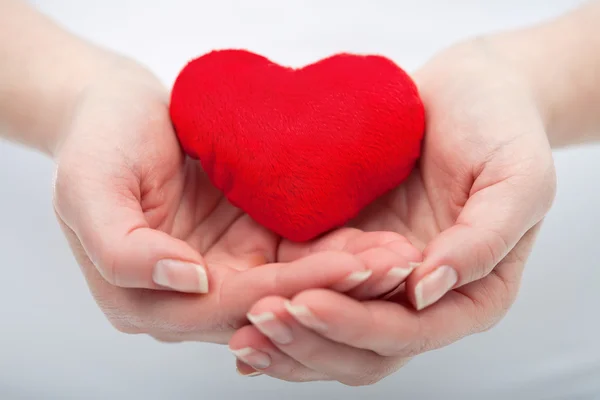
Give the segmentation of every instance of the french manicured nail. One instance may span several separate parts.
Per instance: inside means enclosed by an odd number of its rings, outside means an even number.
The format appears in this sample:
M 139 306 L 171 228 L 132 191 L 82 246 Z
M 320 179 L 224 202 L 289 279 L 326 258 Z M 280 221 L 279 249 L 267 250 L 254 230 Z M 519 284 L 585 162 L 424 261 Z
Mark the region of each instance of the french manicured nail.
M 263 369 L 268 368 L 271 364 L 271 357 L 267 354 L 249 347 L 235 350 L 234 349 L 230 349 L 234 356 L 246 364 L 256 369 Z
M 294 305 L 287 301 L 284 304 L 287 311 L 299 322 L 303 325 L 307 327 L 316 331 L 323 332 L 327 330 L 327 326 L 324 322 L 317 318 L 311 310 L 307 307 L 303 305 Z
M 414 268 L 408 267 L 395 267 L 390 269 L 386 275 L 370 289 L 374 293 L 386 293 L 398 287 L 401 283 L 405 281 L 407 277 L 411 274 Z
M 201 293 L 208 293 L 208 277 L 204 267 L 197 264 L 175 260 L 165 259 L 157 262 L 153 271 L 153 281 L 157 284 L 180 292 Z
M 424 277 L 420 281 L 416 286 L 415 290 L 416 306 L 418 310 L 425 308 L 434 303 L 445 295 L 448 291 L 454 287 L 458 279 L 457 273 L 451 266 L 441 266 Z
M 356 271 L 348 275 L 344 280 L 331 286 L 332 290 L 340 292 L 345 292 L 350 290 L 356 287 L 370 278 L 373 272 L 370 270 L 364 270 L 362 271 Z
M 291 328 L 281 321 L 271 312 L 267 312 L 260 314 L 247 314 L 248 319 L 256 328 L 273 341 L 280 344 L 288 344 L 292 342 L 293 338 Z
M 253 377 L 263 375 L 263 373 L 258 371 L 256 371 L 246 374 L 241 371 L 238 369 L 236 370 L 239 375 L 246 377 Z

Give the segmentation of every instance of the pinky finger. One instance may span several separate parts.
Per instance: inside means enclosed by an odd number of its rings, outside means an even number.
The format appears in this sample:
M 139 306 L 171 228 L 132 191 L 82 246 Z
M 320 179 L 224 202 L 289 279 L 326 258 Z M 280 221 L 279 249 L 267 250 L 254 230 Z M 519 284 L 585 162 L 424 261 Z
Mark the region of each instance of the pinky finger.
M 331 378 L 321 373 L 308 368 L 282 352 L 272 344 L 272 342 L 253 326 L 249 325 L 240 329 L 234 334 L 229 343 L 229 349 L 237 359 L 236 365 L 239 373 L 244 376 L 257 376 L 261 374 L 267 375 L 282 380 L 293 382 L 326 381 L 332 380 Z

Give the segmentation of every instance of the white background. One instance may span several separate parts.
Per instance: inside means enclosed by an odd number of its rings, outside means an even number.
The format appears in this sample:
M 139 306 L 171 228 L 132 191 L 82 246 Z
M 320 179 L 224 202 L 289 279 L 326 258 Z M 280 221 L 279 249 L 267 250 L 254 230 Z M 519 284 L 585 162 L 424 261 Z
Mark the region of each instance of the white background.
M 0 285 L 0 399 L 299 399 L 569 399 L 600 399 L 600 274 L 598 256 L 600 229 L 600 147 L 556 152 L 560 188 L 554 208 L 549 215 L 525 273 L 521 294 L 510 314 L 494 330 L 464 340 L 450 347 L 420 356 L 402 370 L 374 387 L 350 388 L 332 383 L 289 384 L 264 377 L 242 378 L 235 373 L 234 360 L 225 347 L 201 344 L 163 345 L 141 336 L 127 336 L 113 330 L 95 305 L 54 219 L 51 204 L 52 163 L 40 155 L 0 142 Z M 574 0 L 535 0 L 375 1 L 263 1 L 37 0 L 40 8 L 79 34 L 134 57 L 150 66 L 169 86 L 187 60 L 215 48 L 244 47 L 286 64 L 301 65 L 340 51 L 383 53 L 410 71 L 415 69 L 436 51 L 453 42 L 475 34 L 520 26 L 559 14 L 581 2 Z

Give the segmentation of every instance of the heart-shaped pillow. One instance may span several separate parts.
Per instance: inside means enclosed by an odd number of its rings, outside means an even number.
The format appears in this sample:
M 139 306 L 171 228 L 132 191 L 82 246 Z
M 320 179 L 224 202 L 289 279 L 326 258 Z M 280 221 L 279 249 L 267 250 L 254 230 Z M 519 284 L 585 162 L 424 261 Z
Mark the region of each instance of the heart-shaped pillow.
M 405 180 L 415 165 L 420 154 L 425 122 L 425 111 L 415 84 L 403 70 L 387 58 L 373 55 L 338 54 L 299 69 L 281 66 L 262 56 L 243 50 L 222 50 L 210 52 L 188 63 L 179 74 L 172 89 L 170 111 L 173 124 L 182 147 L 188 155 L 199 160 L 212 183 L 225 194 L 229 201 L 249 214 L 255 221 L 290 240 L 305 241 L 346 223 L 368 204 Z

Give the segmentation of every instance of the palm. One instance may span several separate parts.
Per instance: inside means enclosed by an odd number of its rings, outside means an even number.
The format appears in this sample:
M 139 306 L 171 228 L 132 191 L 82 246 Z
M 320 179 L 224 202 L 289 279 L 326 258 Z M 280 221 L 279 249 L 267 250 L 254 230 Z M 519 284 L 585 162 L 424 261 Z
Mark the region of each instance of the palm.
M 305 243 L 295 243 L 284 239 L 253 221 L 249 215 L 230 204 L 220 191 L 213 186 L 198 161 L 185 157 L 176 143 L 170 147 L 162 147 L 163 154 L 168 148 L 171 168 L 160 168 L 144 174 L 152 177 L 152 181 L 141 181 L 141 204 L 148 222 L 152 228 L 161 230 L 186 242 L 203 255 L 213 277 L 211 293 L 178 306 L 176 310 L 169 307 L 169 312 L 186 316 L 208 308 L 216 318 L 202 319 L 201 326 L 195 326 L 194 331 L 171 337 L 162 335 L 162 340 L 197 340 L 224 343 L 237 328 L 246 323 L 245 313 L 251 304 L 242 303 L 237 292 L 247 277 L 243 272 L 251 268 L 268 266 L 274 263 L 290 262 L 305 256 L 326 250 L 344 250 L 355 254 L 399 241 L 399 253 L 405 253 L 407 244 L 404 238 L 392 230 L 387 232 L 382 228 L 379 232 L 363 233 L 361 229 L 342 228 L 331 232 L 321 238 Z M 367 286 L 349 294 L 362 299 L 381 294 L 391 288 L 376 293 Z M 180 295 L 167 292 L 156 292 L 152 294 L 157 302 L 169 302 L 173 299 L 180 299 Z M 261 289 L 255 283 L 252 289 L 259 293 Z
M 71 128 L 73 133 L 64 143 L 59 160 L 57 200 L 70 223 L 81 228 L 83 233 L 71 230 L 66 220 L 61 221 L 95 298 L 113 322 L 127 331 L 147 331 L 150 324 L 152 333 L 164 340 L 193 340 L 225 342 L 238 326 L 247 323 L 245 314 L 253 303 L 266 295 L 288 293 L 305 289 L 301 283 L 280 287 L 276 274 L 290 262 L 327 250 L 339 250 L 360 256 L 364 251 L 373 250 L 368 259 L 366 255 L 360 260 L 372 271 L 372 285 L 364 285 L 349 294 L 359 298 L 367 298 L 390 289 L 377 286 L 378 280 L 391 268 L 406 264 L 420 255 L 397 233 L 386 232 L 364 233 L 356 229 L 340 229 L 309 243 L 291 243 L 254 222 L 251 217 L 235 207 L 213 186 L 197 161 L 187 157 L 183 154 L 171 125 L 168 110 L 168 96 L 154 80 L 141 79 L 137 73 L 133 78 L 127 74 L 122 82 L 113 77 L 111 81 L 90 89 Z M 105 255 L 124 245 L 113 243 L 103 249 L 96 246 L 105 244 L 96 236 L 94 226 L 121 226 L 118 236 L 142 226 L 147 231 L 166 233 L 202 255 L 209 271 L 211 291 L 206 295 L 199 296 L 167 291 L 134 290 L 108 284 L 92 262 L 94 255 Z M 82 221 L 78 211 L 95 211 L 88 203 L 98 204 L 105 212 L 89 214 Z M 339 280 L 344 280 L 346 267 L 334 269 L 341 273 Z M 377 256 L 379 250 L 388 253 L 384 260 Z M 374 267 L 368 263 L 373 259 L 378 263 Z M 140 256 L 145 258 L 148 251 L 141 251 Z M 130 316 L 145 315 L 136 319 Z M 286 282 L 296 282 L 293 277 Z
M 158 195 L 165 195 L 161 204 L 162 212 L 157 213 L 155 209 L 145 213 L 152 227 L 165 231 L 173 236 L 184 240 L 203 255 L 209 264 L 229 267 L 236 271 L 276 261 L 276 252 L 279 239 L 276 235 L 257 224 L 244 212 L 230 204 L 220 191 L 213 186 L 197 161 L 180 155 L 180 149 L 171 149 L 175 158 L 180 157 L 180 163 L 175 171 L 163 171 L 173 177 L 165 187 L 159 187 L 160 190 L 149 192 L 142 202 L 153 203 Z
M 137 101 L 147 105 L 147 112 L 141 114 L 142 119 L 151 112 L 156 123 L 150 125 L 134 118 L 128 120 L 134 133 L 142 125 L 147 131 L 137 132 L 140 136 L 153 139 L 146 141 L 138 140 L 140 147 L 131 153 L 149 155 L 144 161 L 152 162 L 144 165 L 144 176 L 149 178 L 140 182 L 141 204 L 148 222 L 152 228 L 159 229 L 185 241 L 202 254 L 210 265 L 227 266 L 234 272 L 273 262 L 288 262 L 312 251 L 345 249 L 347 242 L 357 235 L 356 230 L 342 229 L 332 232 L 316 242 L 301 244 L 289 242 L 254 222 L 251 217 L 229 203 L 219 190 L 212 185 L 198 161 L 188 158 L 182 153 L 171 126 L 165 97 L 142 93 Z M 393 232 L 405 236 L 415 245 L 421 248 L 442 229 L 452 224 L 460 210 L 455 206 L 466 199 L 470 188 L 456 185 L 454 171 L 440 170 L 434 160 L 444 156 L 444 150 L 435 146 L 425 146 L 425 151 L 421 164 L 403 184 L 375 202 L 348 225 L 363 231 L 372 232 Z M 428 139 L 435 136 L 435 132 L 428 132 Z M 382 233 L 382 241 L 390 236 Z
M 435 236 L 440 230 L 440 219 L 435 215 L 436 204 L 432 204 L 428 190 L 424 183 L 421 168 L 417 167 L 404 183 L 373 203 L 368 207 L 350 224 L 364 231 L 387 231 L 396 232 L 408 238 L 416 247 L 423 249 L 429 240 Z
M 435 231 L 431 228 L 436 226 L 418 168 L 404 184 L 375 203 L 348 225 L 357 229 L 341 228 L 328 233 L 319 239 L 304 243 L 291 242 L 258 224 L 247 214 L 230 204 L 223 194 L 213 186 L 198 161 L 185 156 L 182 152 L 171 129 L 164 130 L 166 123 L 156 125 L 161 128 L 143 134 L 156 139 L 144 143 L 152 148 L 139 150 L 146 154 L 161 153 L 165 162 L 148 166 L 151 170 L 144 175 L 152 177 L 152 181 L 140 183 L 153 190 L 140 190 L 145 194 L 141 200 L 146 217 L 151 227 L 162 230 L 185 241 L 202 254 L 209 265 L 228 267 L 232 273 L 274 262 L 289 262 L 313 252 L 324 250 L 342 250 L 361 251 L 364 246 L 352 248 L 351 243 L 356 241 L 361 232 L 377 232 L 379 236 L 370 235 L 370 242 L 376 244 L 400 238 L 399 234 L 409 238 L 415 244 L 423 244 Z M 163 119 L 168 120 L 167 109 L 163 109 Z M 408 210 L 421 210 L 418 217 Z
M 362 232 L 373 232 L 368 241 L 374 245 L 400 239 L 404 234 L 413 235 L 412 228 L 403 224 L 402 214 L 393 214 L 400 211 L 397 207 L 379 207 L 377 203 L 359 217 L 365 220 L 359 224 L 350 223 L 348 227 L 336 229 L 313 241 L 302 243 L 293 242 L 285 239 L 257 223 L 246 213 L 232 205 L 219 190 L 214 187 L 203 170 L 199 162 L 181 154 L 177 147 L 172 149 L 174 159 L 179 159 L 174 170 L 160 169 L 164 175 L 174 177 L 167 181 L 152 174 L 160 181 L 169 183 L 161 185 L 147 184 L 157 189 L 148 192 L 142 199 L 142 204 L 161 204 L 146 211 L 146 217 L 153 228 L 159 229 L 185 241 L 200 252 L 211 266 L 228 267 L 230 273 L 236 273 L 254 267 L 276 262 L 288 262 L 311 253 L 326 250 L 348 250 L 354 252 L 364 250 L 365 246 L 354 246 Z M 405 192 L 419 193 L 411 188 L 413 178 L 381 201 L 394 195 L 393 202 L 398 202 L 397 196 L 403 196 Z M 397 222 L 390 226 L 391 221 Z M 415 226 L 415 232 L 419 231 Z

